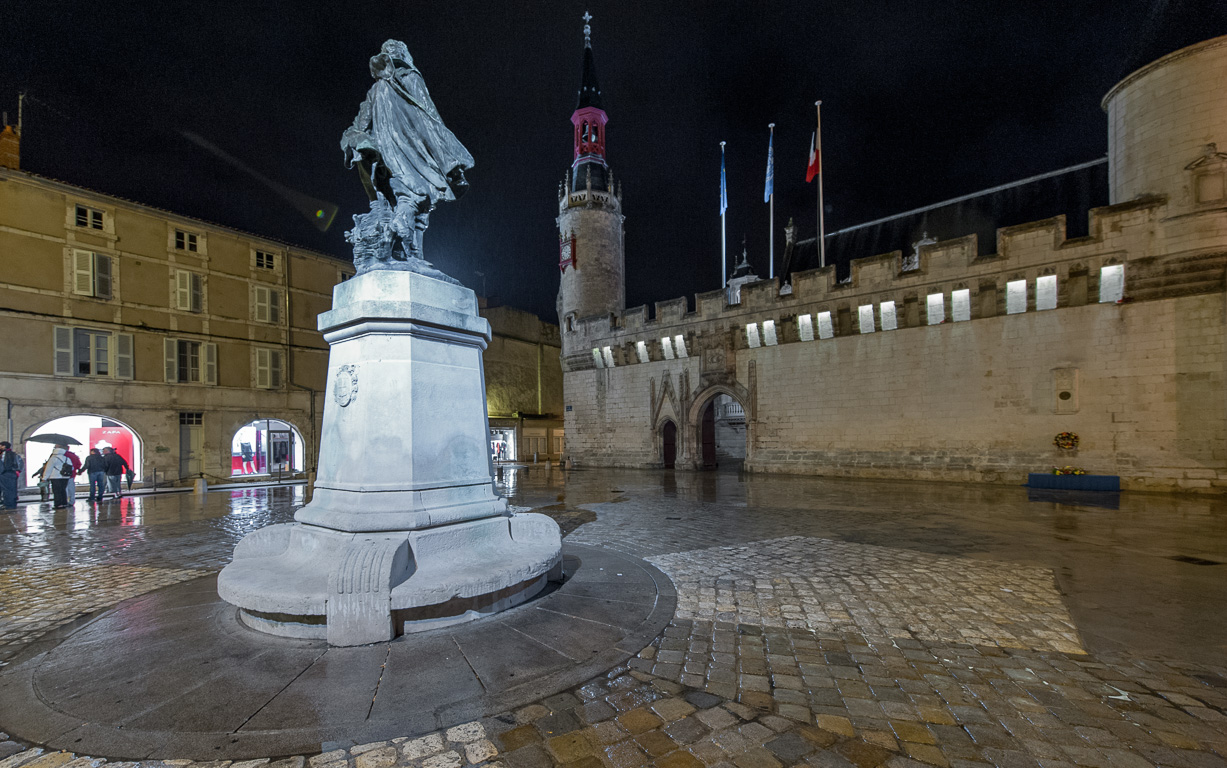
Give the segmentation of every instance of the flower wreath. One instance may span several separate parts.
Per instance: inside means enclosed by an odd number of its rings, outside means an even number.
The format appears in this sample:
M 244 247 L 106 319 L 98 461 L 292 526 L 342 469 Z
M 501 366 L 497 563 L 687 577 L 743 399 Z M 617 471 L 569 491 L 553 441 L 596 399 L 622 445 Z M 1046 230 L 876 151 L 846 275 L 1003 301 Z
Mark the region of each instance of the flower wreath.
M 1052 473 L 1055 475 L 1084 475 L 1087 473 L 1084 469 L 1067 465 L 1064 467 L 1053 467 Z
M 1054 437 L 1053 444 L 1060 449 L 1065 450 L 1071 450 L 1077 448 L 1079 441 L 1079 437 L 1076 433 L 1068 432 L 1061 432 Z

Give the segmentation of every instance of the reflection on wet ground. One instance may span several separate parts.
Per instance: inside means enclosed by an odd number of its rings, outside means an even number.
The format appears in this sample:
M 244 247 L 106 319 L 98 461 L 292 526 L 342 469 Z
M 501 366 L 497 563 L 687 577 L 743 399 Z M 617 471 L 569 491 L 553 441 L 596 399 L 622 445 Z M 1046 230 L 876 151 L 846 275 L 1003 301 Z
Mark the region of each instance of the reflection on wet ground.
M 553 503 L 596 512 L 599 519 L 573 533 L 573 541 L 603 545 L 646 556 L 797 535 L 943 555 L 1049 568 L 1089 648 L 1122 649 L 1219 664 L 1227 663 L 1227 501 L 1217 497 L 1152 494 L 1105 494 L 1119 499 L 1119 509 L 1029 500 L 1026 488 L 976 485 L 820 478 L 723 472 L 680 472 L 594 469 L 568 472 L 532 468 L 503 473 L 513 503 L 529 507 Z
M 640 709 L 615 716 L 588 699 L 600 681 L 518 711 L 495 723 L 498 745 L 512 768 L 544 768 L 594 756 L 602 765 L 650 765 L 658 747 L 675 768 L 736 764 L 741 768 L 778 768 L 803 759 L 811 765 L 904 766 L 922 762 L 946 768 L 977 765 L 1227 766 L 1227 502 L 1215 497 L 1130 494 L 1115 496 L 1029 496 L 1024 488 L 760 475 L 592 469 L 566 471 L 542 465 L 499 467 L 496 483 L 514 506 L 551 514 L 574 542 L 606 547 L 649 560 L 672 578 L 679 595 L 674 623 L 608 686 L 650 686 L 652 696 L 685 695 L 654 715 Z M 218 570 L 244 533 L 289 519 L 305 501 L 303 487 L 137 497 L 61 511 L 34 504 L 0 517 L 0 664 L 18 654 L 40 635 L 131 596 Z M 358 756 L 389 751 L 389 764 L 441 768 L 442 735 L 426 741 L 356 748 L 326 764 L 331 768 L 359 768 Z M 565 718 L 588 723 L 564 744 L 554 731 Z M 669 722 L 647 746 L 634 728 Z

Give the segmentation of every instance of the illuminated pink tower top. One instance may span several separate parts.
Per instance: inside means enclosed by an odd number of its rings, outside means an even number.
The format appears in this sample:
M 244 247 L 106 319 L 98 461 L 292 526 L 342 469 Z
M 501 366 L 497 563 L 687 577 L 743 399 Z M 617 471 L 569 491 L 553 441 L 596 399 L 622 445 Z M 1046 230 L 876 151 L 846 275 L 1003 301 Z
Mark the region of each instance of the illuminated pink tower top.
M 596 75 L 591 40 L 590 13 L 584 13 L 584 35 L 585 43 L 582 76 L 576 108 L 571 118 L 574 128 L 574 155 L 571 184 L 571 189 L 585 189 L 590 173 L 593 190 L 608 191 L 609 170 L 605 157 L 605 127 L 609 118 L 602 108 L 600 87 Z

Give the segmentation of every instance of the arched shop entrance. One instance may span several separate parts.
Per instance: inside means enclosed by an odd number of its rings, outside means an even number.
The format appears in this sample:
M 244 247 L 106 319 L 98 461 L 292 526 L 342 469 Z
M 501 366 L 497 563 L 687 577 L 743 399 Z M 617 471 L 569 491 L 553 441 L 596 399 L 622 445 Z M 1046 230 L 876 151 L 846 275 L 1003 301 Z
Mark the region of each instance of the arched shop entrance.
M 698 466 L 702 469 L 713 469 L 723 463 L 743 462 L 746 457 L 746 415 L 742 406 L 733 396 L 719 392 L 702 406 L 699 422 L 700 449 Z
M 287 475 L 302 472 L 304 468 L 304 442 L 298 430 L 290 423 L 275 419 L 260 419 L 243 426 L 236 432 L 232 441 L 231 462 L 231 476 Z
M 675 468 L 677 452 L 677 426 L 673 421 L 669 420 L 664 423 L 662 430 L 662 455 L 664 468 L 669 469 Z
M 26 437 L 47 433 L 59 433 L 80 441 L 81 446 L 69 446 L 83 460 L 91 448 L 111 447 L 127 460 L 135 474 L 134 481 L 143 480 L 143 441 L 135 430 L 116 420 L 94 414 L 78 414 L 58 418 L 47 422 L 29 431 Z M 46 443 L 26 441 L 24 445 L 26 463 L 26 476 L 22 480 L 28 482 L 31 473 L 36 472 L 46 461 L 55 446 Z M 85 480 L 78 477 L 78 484 L 84 484 Z

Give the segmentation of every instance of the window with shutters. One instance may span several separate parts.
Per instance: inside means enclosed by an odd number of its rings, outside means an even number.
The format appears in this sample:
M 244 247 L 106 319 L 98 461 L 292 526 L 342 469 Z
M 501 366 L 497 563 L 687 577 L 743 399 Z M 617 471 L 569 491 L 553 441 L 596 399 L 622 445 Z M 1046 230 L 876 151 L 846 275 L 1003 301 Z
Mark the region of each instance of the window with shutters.
M 81 250 L 74 250 L 72 255 L 73 259 L 73 291 L 75 295 L 88 296 L 105 300 L 112 299 L 112 262 L 110 256 Z
M 256 322 L 272 324 L 276 325 L 280 324 L 280 295 L 278 291 L 264 286 L 254 286 L 254 318 Z
M 104 230 L 104 211 L 95 209 L 82 205 L 75 205 L 75 222 L 77 227 L 87 228 L 97 230 Z
M 269 389 L 280 389 L 282 385 L 282 351 L 265 348 L 255 348 L 256 362 L 256 379 L 255 384 L 256 388 Z
M 165 380 L 169 383 L 217 384 L 217 353 L 216 344 L 184 339 L 164 339 L 165 371 Z
M 53 357 L 55 375 L 62 376 L 113 378 L 129 380 L 133 379 L 133 338 L 131 334 L 117 333 L 97 329 L 56 326 L 53 333 L 54 339 Z
M 175 249 L 190 252 L 198 252 L 198 234 L 176 229 L 175 232 Z
M 256 250 L 254 256 L 255 267 L 259 269 L 275 270 L 276 266 L 276 256 L 272 253 L 264 251 Z
M 203 311 L 204 288 L 203 283 L 203 275 L 186 270 L 175 270 L 175 307 L 180 310 L 198 313 Z

